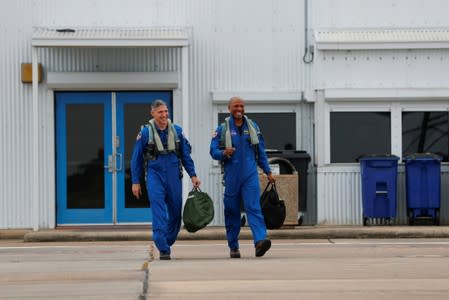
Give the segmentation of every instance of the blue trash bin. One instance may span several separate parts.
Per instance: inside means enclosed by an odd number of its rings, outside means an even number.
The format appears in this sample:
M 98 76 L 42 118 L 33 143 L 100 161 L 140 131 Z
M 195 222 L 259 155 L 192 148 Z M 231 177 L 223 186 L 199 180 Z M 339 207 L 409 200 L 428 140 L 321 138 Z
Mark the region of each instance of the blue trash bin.
M 406 172 L 406 187 L 407 213 L 409 225 L 414 225 L 417 220 L 423 221 L 430 220 L 435 225 L 439 225 L 440 219 L 440 211 L 441 179 L 440 166 L 442 157 L 431 153 L 416 153 L 411 155 L 404 157 L 405 168 Z
M 373 218 L 382 219 L 389 221 L 396 217 L 397 181 L 397 168 L 399 157 L 387 154 L 385 155 L 369 155 L 359 158 L 361 170 L 362 188 L 363 216 L 363 224 L 367 225 L 369 219 Z

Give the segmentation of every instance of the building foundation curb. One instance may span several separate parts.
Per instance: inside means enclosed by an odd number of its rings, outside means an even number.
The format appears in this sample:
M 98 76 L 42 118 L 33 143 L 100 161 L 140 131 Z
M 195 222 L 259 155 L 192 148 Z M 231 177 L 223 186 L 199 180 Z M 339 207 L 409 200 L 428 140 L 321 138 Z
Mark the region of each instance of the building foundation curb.
M 273 239 L 362 239 L 367 238 L 374 239 L 391 238 L 449 238 L 449 227 L 443 226 L 333 226 L 300 226 L 292 228 L 286 228 L 275 230 L 268 230 L 268 238 Z M 151 241 L 152 237 L 151 229 L 143 230 L 103 230 L 95 231 L 95 229 L 85 230 L 80 229 L 70 230 L 57 230 L 25 231 L 20 234 L 16 234 L 17 237 L 23 236 L 23 242 L 60 242 L 83 241 Z M 226 233 L 224 227 L 208 227 L 195 233 L 190 233 L 183 229 L 179 233 L 178 240 L 226 240 Z M 240 240 L 252 240 L 252 235 L 249 227 L 243 227 L 240 233 Z M 0 233 L 0 237 L 4 239 L 7 235 L 4 233 Z

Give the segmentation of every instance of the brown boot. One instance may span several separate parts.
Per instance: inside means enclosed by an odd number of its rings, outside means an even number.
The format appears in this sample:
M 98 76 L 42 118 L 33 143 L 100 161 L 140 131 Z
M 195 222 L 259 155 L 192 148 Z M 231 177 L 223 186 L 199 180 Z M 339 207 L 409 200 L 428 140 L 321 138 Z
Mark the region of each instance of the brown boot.
M 261 240 L 256 243 L 255 248 L 255 256 L 257 257 L 261 257 L 270 249 L 271 245 L 271 241 L 267 239 L 263 240 Z
M 230 252 L 230 258 L 239 258 L 241 257 L 239 249 L 231 249 Z
M 169 260 L 171 259 L 170 254 L 169 252 L 160 252 L 160 260 Z

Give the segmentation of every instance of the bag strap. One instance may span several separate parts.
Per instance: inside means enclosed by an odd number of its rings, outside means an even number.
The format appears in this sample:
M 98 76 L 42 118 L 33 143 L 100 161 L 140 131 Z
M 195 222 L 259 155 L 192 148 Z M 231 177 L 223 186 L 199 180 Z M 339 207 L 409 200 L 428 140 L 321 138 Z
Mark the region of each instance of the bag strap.
M 200 188 L 198 187 L 193 187 L 191 191 L 192 192 L 196 192 L 194 191 L 201 192 L 202 192 Z
M 264 194 L 268 189 L 270 187 L 271 187 L 270 190 L 273 189 L 276 191 L 277 194 L 276 184 L 274 183 L 268 182 L 264 190 Z

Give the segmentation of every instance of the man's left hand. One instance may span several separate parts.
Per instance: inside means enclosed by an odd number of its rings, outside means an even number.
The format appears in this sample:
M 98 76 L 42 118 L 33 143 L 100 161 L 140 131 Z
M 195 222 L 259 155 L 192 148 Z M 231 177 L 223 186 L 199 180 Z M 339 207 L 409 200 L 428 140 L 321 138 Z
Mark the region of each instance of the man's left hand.
M 269 173 L 267 176 L 268 179 L 270 183 L 275 183 L 275 179 L 273 175 L 271 174 L 273 173 Z

